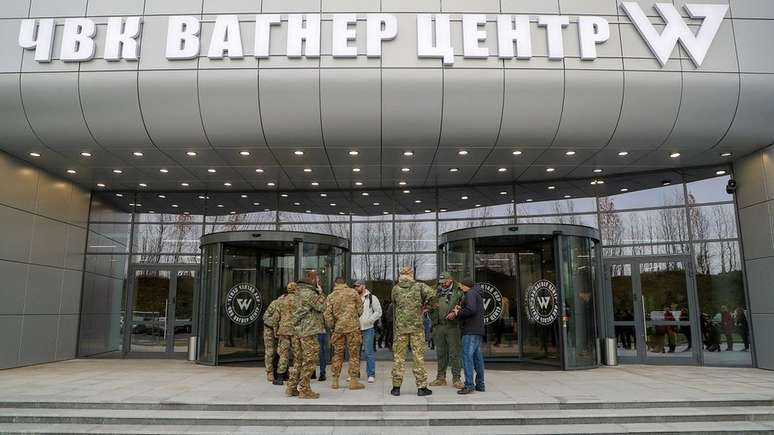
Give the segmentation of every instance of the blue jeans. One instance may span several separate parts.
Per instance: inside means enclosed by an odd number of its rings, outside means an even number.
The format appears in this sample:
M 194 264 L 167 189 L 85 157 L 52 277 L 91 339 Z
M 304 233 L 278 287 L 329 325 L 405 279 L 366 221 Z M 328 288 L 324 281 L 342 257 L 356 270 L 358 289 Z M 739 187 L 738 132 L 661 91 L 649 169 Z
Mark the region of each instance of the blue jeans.
M 471 387 L 475 386 L 480 388 L 485 386 L 484 365 L 483 355 L 481 349 L 482 336 L 476 335 L 462 335 L 462 362 L 465 375 L 464 387 Z M 474 369 L 476 374 L 475 383 L 473 376 Z
M 375 330 L 373 327 L 362 331 L 363 341 L 364 350 L 366 358 L 367 377 L 375 376 L 375 353 L 374 346 L 375 334 Z
M 320 346 L 319 365 L 320 370 L 320 374 L 326 374 L 326 366 L 330 357 L 330 349 L 329 334 L 326 332 L 318 335 L 318 342 Z

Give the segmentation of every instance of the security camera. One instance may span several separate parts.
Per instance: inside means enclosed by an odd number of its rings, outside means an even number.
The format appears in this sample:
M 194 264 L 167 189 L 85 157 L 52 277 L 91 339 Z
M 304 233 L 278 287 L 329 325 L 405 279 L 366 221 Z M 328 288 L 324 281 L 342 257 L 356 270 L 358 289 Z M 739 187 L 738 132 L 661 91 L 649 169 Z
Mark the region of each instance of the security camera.
M 734 194 L 736 191 L 737 187 L 737 183 L 735 179 L 729 179 L 726 186 L 726 190 L 727 194 Z

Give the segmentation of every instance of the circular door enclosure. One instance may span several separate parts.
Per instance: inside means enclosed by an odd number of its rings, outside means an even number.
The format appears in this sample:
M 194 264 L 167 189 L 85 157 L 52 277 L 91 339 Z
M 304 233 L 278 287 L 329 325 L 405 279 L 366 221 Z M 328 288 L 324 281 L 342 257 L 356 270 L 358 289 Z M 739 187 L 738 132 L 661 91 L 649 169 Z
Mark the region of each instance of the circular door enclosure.
M 347 239 L 322 234 L 298 232 L 272 231 L 231 231 L 208 234 L 201 238 L 202 258 L 202 287 L 200 293 L 198 362 L 206 364 L 258 360 L 264 357 L 262 315 L 269 303 L 284 293 L 288 282 L 300 279 L 304 270 L 313 269 L 318 271 L 323 289 L 329 294 L 336 276 L 348 276 L 350 243 Z
M 589 368 L 597 366 L 597 316 L 595 296 L 599 294 L 598 259 L 599 231 L 591 227 L 556 224 L 515 224 L 463 229 L 445 233 L 440 236 L 439 243 L 442 259 L 441 264 L 458 279 L 470 277 L 479 285 L 484 301 L 486 333 L 483 349 L 486 360 L 520 361 L 543 364 L 564 369 Z

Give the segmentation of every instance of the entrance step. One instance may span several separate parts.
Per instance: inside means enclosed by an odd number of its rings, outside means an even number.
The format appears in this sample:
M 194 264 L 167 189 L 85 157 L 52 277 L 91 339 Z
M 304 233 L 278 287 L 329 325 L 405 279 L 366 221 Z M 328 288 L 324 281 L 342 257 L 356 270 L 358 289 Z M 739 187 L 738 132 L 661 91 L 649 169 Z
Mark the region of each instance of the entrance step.
M 331 433 L 353 434 L 358 433 L 412 434 L 417 433 L 494 433 L 682 433 L 774 433 L 774 404 L 771 400 L 748 401 L 579 403 L 568 404 L 460 403 L 426 403 L 422 406 L 376 404 L 344 405 L 305 403 L 291 406 L 247 404 L 185 404 L 22 402 L 7 402 L 0 404 L 0 433 L 93 433 L 116 434 L 157 433 L 190 434 L 278 432 L 306 434 Z

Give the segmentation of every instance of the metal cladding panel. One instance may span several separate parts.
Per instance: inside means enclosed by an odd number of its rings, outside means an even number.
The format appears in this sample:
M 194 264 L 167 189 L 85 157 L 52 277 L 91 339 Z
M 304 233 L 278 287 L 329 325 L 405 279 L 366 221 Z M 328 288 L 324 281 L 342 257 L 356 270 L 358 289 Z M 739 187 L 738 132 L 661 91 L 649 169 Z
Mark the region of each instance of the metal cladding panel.
M 631 148 L 654 149 L 661 145 L 667 138 L 675 122 L 680 105 L 682 81 L 680 72 L 628 71 L 624 75 L 624 95 L 620 119 L 610 144 L 610 146 Z
M 774 72 L 774 56 L 768 55 L 769 51 L 762 49 L 762 44 L 774 40 L 774 26 L 770 20 L 734 20 L 734 34 L 737 42 L 739 61 L 739 69 L 741 73 L 770 73 Z
M 381 0 L 321 0 L 321 8 L 322 12 L 335 12 L 333 13 L 342 12 L 344 13 L 349 12 L 379 12 Z
M 482 13 L 500 13 L 500 0 L 441 0 L 441 11 L 446 12 Z
M 607 15 L 616 15 L 618 12 L 617 4 L 616 0 L 559 0 L 559 7 L 562 14 L 584 14 Z
M 145 0 L 145 14 L 190 14 L 197 15 L 202 13 L 203 0 Z
M 142 15 L 145 4 L 145 0 L 89 0 L 86 16 L 135 16 Z
M 19 72 L 23 53 L 24 50 L 18 45 L 17 40 L 19 29 L 19 22 L 15 20 L 0 20 L 0 73 L 11 72 Z
M 500 136 L 498 142 L 498 147 L 507 146 L 518 146 L 526 144 L 539 147 L 549 147 L 556 133 L 562 109 L 564 72 L 560 70 L 546 70 L 510 69 L 505 71 L 505 95 Z
M 724 149 L 748 149 L 763 144 L 774 143 L 774 103 L 774 75 L 764 74 L 740 74 L 740 92 L 738 106 L 733 124 L 718 146 Z
M 4 0 L 2 9 L 0 7 L 0 18 L 26 18 L 28 15 L 30 3 L 30 0 Z
M 552 146 L 565 146 L 595 148 L 602 148 L 608 143 L 617 124 L 623 97 L 623 73 L 616 71 L 596 71 L 566 70 L 565 75 L 565 96 L 559 130 Z
M 525 13 L 525 10 L 535 14 L 559 14 L 559 1 L 531 0 L 501 0 L 501 13 Z
M 381 10 L 386 13 L 403 12 L 421 13 L 430 12 L 440 12 L 440 2 L 437 0 L 381 0 Z
M 155 145 L 162 149 L 170 149 L 203 146 L 208 145 L 202 126 L 197 90 L 197 71 L 139 71 L 139 98 L 144 121 L 149 134 Z
M 442 70 L 420 69 L 383 69 L 382 74 L 382 146 L 387 147 L 404 147 L 409 150 L 428 147 L 433 148 L 437 147 L 441 124 L 441 119 L 443 96 L 443 74 Z
M 96 145 L 89 131 L 82 115 L 78 90 L 78 73 L 62 72 L 64 73 L 43 73 L 22 75 L 21 82 L 21 88 L 24 106 L 30 123 L 38 136 L 47 146 L 58 149 L 91 149 Z
M 275 13 L 298 12 L 309 12 L 313 13 L 321 11 L 321 0 L 295 0 L 291 1 L 283 0 L 263 0 L 262 9 L 262 13 Z
M 243 70 L 239 69 L 231 70 L 211 69 L 199 71 L 198 83 L 199 99 L 201 106 L 201 114 L 205 131 L 213 147 L 232 147 L 265 146 L 258 107 L 258 70 L 254 69 Z
M 378 149 L 380 145 L 381 129 L 380 109 L 381 103 L 381 81 L 379 69 L 321 69 L 320 76 L 321 108 L 323 133 L 326 147 L 339 147 L 352 146 Z
M 270 147 L 292 147 L 297 146 L 322 147 L 319 78 L 319 71 L 315 69 L 261 69 L 259 73 L 259 93 L 261 117 L 266 138 Z
M 2 133 L 0 140 L 0 145 L 4 148 L 13 146 L 22 147 L 29 149 L 36 146 L 40 146 L 40 143 L 34 134 L 27 121 L 21 99 L 20 84 L 20 79 L 19 74 L 0 74 L 0 130 Z
M 472 147 L 493 146 L 496 142 L 501 120 L 503 104 L 503 70 L 483 69 L 478 70 L 470 69 L 451 69 L 444 72 L 444 87 L 443 120 L 440 144 L 441 149 L 463 145 Z
M 69 0 L 65 1 L 59 0 L 31 0 L 29 17 L 74 17 L 83 16 L 86 11 L 86 6 L 89 0 Z
M 81 72 L 80 77 L 80 96 L 86 121 L 95 139 L 103 146 L 107 148 L 131 148 L 139 146 L 143 147 L 150 146 L 151 142 L 148 137 L 139 108 L 139 102 L 137 90 L 137 72 L 119 71 Z
M 261 0 L 204 0 L 203 5 L 203 14 L 214 13 L 246 13 L 253 14 L 261 10 L 262 4 Z
M 738 18 L 757 18 L 774 19 L 774 3 L 769 0 L 729 0 L 733 17 Z

